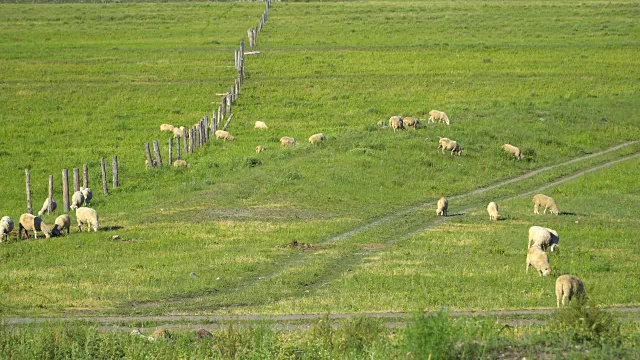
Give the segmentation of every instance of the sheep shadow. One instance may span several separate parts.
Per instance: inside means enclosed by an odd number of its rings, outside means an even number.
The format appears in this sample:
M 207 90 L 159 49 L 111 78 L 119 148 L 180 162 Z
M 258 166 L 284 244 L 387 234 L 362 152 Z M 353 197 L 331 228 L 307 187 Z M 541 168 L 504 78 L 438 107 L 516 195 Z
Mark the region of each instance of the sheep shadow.
M 584 214 L 580 214 L 572 212 L 559 212 L 558 215 L 575 216 L 584 216 Z
M 105 226 L 107 227 L 102 227 L 98 230 L 107 231 L 115 231 L 125 228 L 121 226 Z

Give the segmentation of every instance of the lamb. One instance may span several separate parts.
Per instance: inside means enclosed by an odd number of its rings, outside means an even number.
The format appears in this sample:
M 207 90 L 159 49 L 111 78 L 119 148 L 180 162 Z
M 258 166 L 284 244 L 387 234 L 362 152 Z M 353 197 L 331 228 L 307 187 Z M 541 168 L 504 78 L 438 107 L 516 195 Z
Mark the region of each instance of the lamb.
M 58 216 L 55 221 L 54 225 L 52 229 L 52 235 L 55 236 L 60 236 L 66 228 L 68 235 L 70 232 L 70 219 L 69 215 L 65 214 Z
M 91 188 L 88 188 L 80 187 L 80 191 L 81 191 L 84 197 L 84 204 L 89 204 L 92 199 L 93 193 Z
M 268 129 L 267 125 L 264 122 L 260 121 L 256 121 L 254 127 L 254 129 L 264 129 L 264 130 Z
M 72 210 L 76 210 L 79 207 L 84 203 L 84 196 L 81 191 L 76 191 L 72 196 L 71 204 L 70 207 Z
M 0 221 L 0 242 L 2 242 L 9 239 L 9 235 L 14 228 L 14 223 L 12 219 L 8 216 L 4 216 Z
M 175 127 L 173 125 L 167 124 L 161 124 L 160 127 L 160 131 L 164 131 L 173 132 Z
M 96 233 L 99 227 L 99 221 L 97 212 L 94 209 L 86 207 L 81 207 L 76 210 L 77 225 L 78 223 L 79 231 L 82 232 L 83 230 L 83 225 L 86 224 L 89 232 L 91 226 Z
M 430 122 L 434 122 L 437 120 L 441 122 L 445 122 L 447 125 L 451 125 L 448 117 L 447 114 L 441 111 L 435 110 L 431 110 L 429 113 L 429 117 L 428 121 Z
M 40 217 L 31 214 L 25 213 L 20 216 L 19 223 L 19 231 L 18 236 L 22 238 L 22 230 L 24 229 L 26 237 L 29 238 L 28 231 L 30 230 L 34 232 L 34 236 L 37 240 L 37 231 L 42 231 L 47 239 L 51 237 L 51 231 L 50 227 L 45 224 Z
M 389 125 L 394 131 L 395 132 L 399 129 L 404 130 L 405 128 L 403 118 L 399 116 L 394 116 L 389 119 Z
M 184 160 L 180 159 L 175 161 L 174 160 L 173 166 L 177 168 L 189 168 L 190 166 L 191 165 Z
M 550 275 L 551 271 L 551 267 L 550 267 L 547 254 L 543 250 L 538 247 L 532 247 L 528 249 L 526 261 L 526 271 L 528 274 L 529 267 L 533 266 L 540 274 L 540 276 L 546 276 Z
M 179 126 L 181 127 L 174 127 L 173 132 L 174 139 L 176 136 L 184 139 L 185 137 L 186 130 L 184 126 Z
M 49 205 L 49 198 L 47 198 L 44 202 L 41 210 L 38 212 L 38 216 L 42 216 L 45 212 L 47 212 Z M 57 202 L 52 197 L 51 208 L 51 212 L 55 211 L 57 207 Z
M 296 140 L 294 138 L 285 136 L 280 139 L 281 146 L 284 147 L 291 146 L 296 144 Z
M 518 147 L 516 147 L 510 144 L 505 144 L 501 147 L 506 151 L 513 154 L 518 160 L 521 160 L 525 157 L 524 156 Z
M 538 207 L 540 206 L 544 206 L 543 214 L 546 214 L 548 208 L 552 214 L 558 215 L 559 211 L 554 199 L 548 196 L 541 194 L 534 195 L 532 200 L 534 204 L 534 214 L 539 214 Z
M 457 142 L 447 138 L 439 137 L 438 148 L 438 150 L 442 149 L 442 154 L 444 154 L 445 150 L 451 150 L 451 155 L 453 156 L 454 152 L 456 155 L 461 156 L 463 152 L 463 148 L 461 148 Z
M 413 127 L 417 130 L 420 125 L 420 120 L 416 118 L 410 117 L 407 117 L 403 118 L 403 123 L 405 127 Z
M 267 149 L 263 146 L 261 145 L 257 145 L 259 146 L 256 146 L 256 153 L 260 153 L 266 150 Z
M 436 216 L 447 216 L 448 202 L 448 201 L 445 197 L 441 197 L 438 201 L 437 204 Z
M 487 207 L 487 211 L 489 215 L 490 219 L 490 221 L 497 221 L 500 216 L 499 214 L 498 205 L 494 202 L 490 202 Z
M 572 299 L 574 297 L 581 299 L 586 295 L 583 282 L 578 277 L 571 275 L 566 274 L 558 277 L 556 281 L 555 287 L 557 303 L 557 307 L 559 308 L 561 302 L 563 306 L 569 303 Z
M 558 244 L 559 240 L 559 235 L 555 230 L 538 226 L 533 226 L 529 228 L 528 237 L 528 248 L 537 247 L 545 251 L 548 247 L 553 252 Z
M 326 140 L 326 138 L 324 134 L 322 133 L 318 133 L 313 135 L 309 138 L 309 143 L 311 144 L 315 144 Z
M 235 140 L 235 136 L 234 138 L 228 131 L 222 130 L 216 130 L 214 134 L 217 139 L 222 139 L 231 141 Z

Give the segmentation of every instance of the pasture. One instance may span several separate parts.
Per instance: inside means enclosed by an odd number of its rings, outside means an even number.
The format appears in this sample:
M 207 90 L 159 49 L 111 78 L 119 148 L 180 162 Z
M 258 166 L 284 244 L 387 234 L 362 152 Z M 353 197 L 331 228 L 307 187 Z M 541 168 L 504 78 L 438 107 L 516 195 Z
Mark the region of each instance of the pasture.
M 0 183 L 0 214 L 16 219 L 25 211 L 24 168 L 30 168 L 36 209 L 46 197 L 47 176 L 56 176 L 56 198 L 60 198 L 59 171 L 89 163 L 102 231 L 44 240 L 15 240 L 0 245 L 0 315 L 7 316 L 127 314 L 405 312 L 440 309 L 490 310 L 555 307 L 553 286 L 556 275 L 568 272 L 581 276 L 592 299 L 603 306 L 639 305 L 638 191 L 639 159 L 630 159 L 543 191 L 557 200 L 562 215 L 533 215 L 530 194 L 548 183 L 640 151 L 638 143 L 598 156 L 552 168 L 537 175 L 474 195 L 472 191 L 638 139 L 640 119 L 637 115 L 640 72 L 637 63 L 640 7 L 634 2 L 463 1 L 459 2 L 378 1 L 334 3 L 277 3 L 258 41 L 259 55 L 247 59 L 247 76 L 229 128 L 236 141 L 215 141 L 188 157 L 190 169 L 144 169 L 143 143 L 158 139 L 166 149 L 168 135 L 157 130 L 161 123 L 190 125 L 211 112 L 234 78 L 233 51 L 264 9 L 261 3 L 221 3 L 0 5 Z M 555 275 L 546 279 L 524 271 L 527 229 L 534 224 L 559 230 L 561 251 L 550 256 Z M 106 197 L 99 192 L 98 160 L 118 154 L 121 164 L 121 187 Z M 424 118 L 423 127 L 397 133 L 374 125 L 396 114 Z M 436 152 L 438 135 L 458 140 L 466 150 L 462 158 Z M 425 115 L 432 109 L 447 111 L 452 125 L 426 123 Z M 442 195 L 452 198 L 448 218 L 436 218 L 434 202 Z M 489 201 L 497 201 L 505 220 L 490 223 L 484 209 Z M 520 146 L 526 158 L 517 162 L 499 147 L 504 143 Z M 301 144 L 292 148 L 279 148 L 280 136 L 294 136 Z M 328 140 L 314 147 L 305 141 L 316 132 L 325 132 Z M 295 241 L 313 245 L 307 251 L 285 246 Z M 258 119 L 270 125 L 266 132 L 252 129 Z M 254 154 L 259 143 L 268 151 Z

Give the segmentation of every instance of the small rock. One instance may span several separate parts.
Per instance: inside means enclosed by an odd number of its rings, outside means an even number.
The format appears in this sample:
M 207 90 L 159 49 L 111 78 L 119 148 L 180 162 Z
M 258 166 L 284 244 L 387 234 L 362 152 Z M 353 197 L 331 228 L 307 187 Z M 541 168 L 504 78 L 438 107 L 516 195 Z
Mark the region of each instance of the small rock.
M 112 238 L 114 240 L 119 240 L 120 238 L 120 236 L 118 235 L 113 235 Z
M 257 280 L 262 280 L 266 278 L 267 277 L 262 276 L 257 278 L 259 279 Z
M 198 277 L 198 275 L 194 272 L 193 272 L 188 275 L 191 277 Z
M 217 277 L 216 280 L 221 280 L 221 277 Z

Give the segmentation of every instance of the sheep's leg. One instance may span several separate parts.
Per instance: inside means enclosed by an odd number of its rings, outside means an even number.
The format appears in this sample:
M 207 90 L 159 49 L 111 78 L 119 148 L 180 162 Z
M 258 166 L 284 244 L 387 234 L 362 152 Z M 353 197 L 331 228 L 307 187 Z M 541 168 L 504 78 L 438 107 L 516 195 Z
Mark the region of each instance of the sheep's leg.
M 539 214 L 538 205 L 536 204 L 534 204 L 534 214 Z

